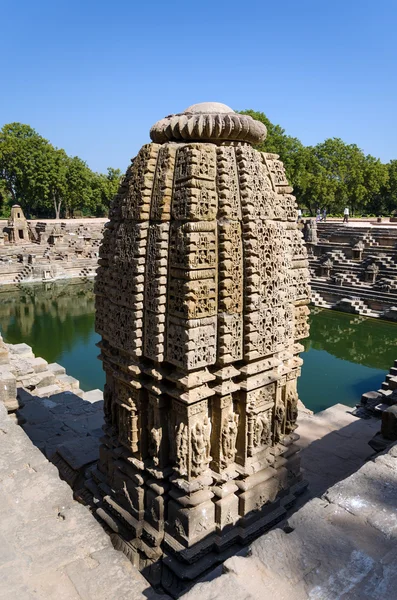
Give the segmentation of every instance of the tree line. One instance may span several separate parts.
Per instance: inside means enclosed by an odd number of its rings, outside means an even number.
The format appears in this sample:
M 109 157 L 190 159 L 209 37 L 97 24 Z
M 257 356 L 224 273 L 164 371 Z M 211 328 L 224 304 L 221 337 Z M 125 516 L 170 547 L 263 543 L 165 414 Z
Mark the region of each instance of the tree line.
M 109 167 L 106 174 L 93 172 L 81 158 L 68 156 L 64 150 L 58 149 L 29 126 L 19 123 L 12 123 L 3 126 L 0 132 L 0 217 L 8 216 L 11 205 L 16 203 L 20 204 L 29 218 L 40 217 L 106 216 L 112 199 L 117 192 L 122 173 L 119 169 Z M 393 214 L 397 209 L 397 159 L 385 164 L 371 155 L 366 155 L 356 144 L 347 144 L 338 138 L 330 138 L 314 146 L 304 146 L 297 138 L 287 135 L 282 127 L 271 123 L 264 113 L 251 110 L 241 111 L 266 124 L 268 134 L 266 140 L 257 146 L 258 150 L 279 154 L 301 209 L 306 209 L 310 215 L 314 215 L 318 208 L 327 210 L 328 214 L 341 215 L 345 206 L 350 207 L 350 214 L 379 216 Z
M 20 204 L 28 218 L 88 216 L 106 216 L 112 199 L 116 193 L 122 174 L 120 170 L 108 167 L 106 174 L 93 172 L 81 158 L 69 156 L 64 150 L 55 147 L 28 125 L 17 123 L 5 124 L 0 131 L 0 216 L 8 218 L 12 204 Z
M 330 138 L 314 146 L 304 146 L 299 139 L 287 135 L 282 127 L 272 124 L 264 113 L 251 110 L 241 111 L 266 124 L 268 132 L 266 140 L 257 146 L 258 150 L 279 154 L 280 158 L 284 163 L 287 176 L 294 189 L 294 194 L 301 209 L 306 209 L 310 215 L 314 215 L 318 208 L 327 210 L 328 214 L 341 215 L 346 205 L 350 210 L 350 214 L 376 216 L 393 214 L 397 209 L 397 159 L 385 164 L 373 156 L 367 155 L 355 144 L 347 144 L 339 138 Z

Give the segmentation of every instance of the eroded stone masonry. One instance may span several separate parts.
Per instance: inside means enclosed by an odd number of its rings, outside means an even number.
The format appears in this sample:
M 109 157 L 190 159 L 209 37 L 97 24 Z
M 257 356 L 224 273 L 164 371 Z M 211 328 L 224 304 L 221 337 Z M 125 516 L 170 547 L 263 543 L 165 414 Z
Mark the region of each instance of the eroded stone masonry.
M 96 285 L 96 329 L 101 335 L 100 350 L 107 381 L 104 389 L 105 435 L 91 486 L 98 506 L 97 513 L 113 533 L 113 540 L 145 573 L 151 581 L 171 590 L 180 578 L 188 582 L 282 519 L 303 487 L 295 432 L 297 415 L 297 380 L 302 362 L 300 339 L 309 335 L 307 322 L 309 295 L 306 250 L 297 226 L 295 199 L 277 155 L 259 152 L 250 146 L 266 138 L 264 125 L 219 103 L 203 103 L 160 121 L 151 130 L 152 143 L 143 146 L 129 168 L 114 201 L 101 248 Z
M 391 222 L 374 223 L 362 221 L 346 224 L 330 222 L 316 224 L 314 220 L 305 223 L 303 231 L 307 244 L 311 276 L 312 302 L 316 306 L 335 309 L 371 317 L 379 317 L 397 322 L 397 269 L 396 264 L 397 228 L 391 217 Z
M 44 221 L 27 220 L 20 205 L 13 205 L 10 217 L 7 221 L 0 221 L 0 286 L 4 284 L 18 284 L 22 282 L 43 281 L 51 281 L 57 279 L 94 277 L 96 273 L 98 250 L 102 237 L 104 225 L 107 219 L 75 219 L 63 221 L 48 220 Z

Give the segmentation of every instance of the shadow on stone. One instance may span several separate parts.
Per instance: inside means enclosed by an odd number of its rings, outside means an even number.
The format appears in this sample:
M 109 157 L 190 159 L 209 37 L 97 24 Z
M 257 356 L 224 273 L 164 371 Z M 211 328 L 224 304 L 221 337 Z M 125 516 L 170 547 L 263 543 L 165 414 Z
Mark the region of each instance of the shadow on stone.
M 61 475 L 75 491 L 75 497 L 85 504 L 89 504 L 111 538 L 113 545 L 124 552 L 135 566 L 139 567 L 149 582 L 158 587 L 162 586 L 175 597 L 183 596 L 197 581 L 216 582 L 222 572 L 231 573 L 230 561 L 236 565 L 248 554 L 255 558 L 258 548 L 274 543 L 274 536 L 283 537 L 281 548 L 293 552 L 294 540 L 299 534 L 299 523 L 314 505 L 313 520 L 318 518 L 329 501 L 343 505 L 344 480 L 349 475 L 353 486 L 356 471 L 374 454 L 367 443 L 381 426 L 377 419 L 360 419 L 351 415 L 348 408 L 338 405 L 312 416 L 304 416 L 299 422 L 301 457 L 305 480 L 309 480 L 310 488 L 302 493 L 293 506 L 293 496 L 280 494 L 276 501 L 261 508 L 263 526 L 258 530 L 258 511 L 252 511 L 243 518 L 247 525 L 252 517 L 256 524 L 252 537 L 246 539 L 244 546 L 234 540 L 216 551 L 211 535 L 205 537 L 178 558 L 179 578 L 173 574 L 172 566 L 176 551 L 170 544 L 161 561 L 156 555 L 143 569 L 140 563 L 141 545 L 146 543 L 144 534 L 137 545 L 136 523 L 129 513 L 114 502 L 114 495 L 96 469 L 103 421 L 103 407 L 100 401 L 91 403 L 67 391 L 48 398 L 37 398 L 23 390 L 19 390 L 19 400 L 25 405 L 17 413 L 19 422 L 32 441 L 57 467 Z M 371 502 L 382 502 L 384 493 L 373 485 L 364 492 L 371 496 Z M 345 521 L 356 506 L 342 506 L 348 514 L 344 516 Z M 190 562 L 189 555 L 197 557 L 197 545 L 201 550 L 200 559 Z M 323 524 L 314 522 L 310 528 L 324 528 Z M 330 550 L 331 555 L 337 555 L 340 550 Z M 359 527 L 353 520 L 348 527 Z M 294 576 L 290 565 L 291 571 L 288 581 Z M 362 508 L 359 500 L 356 509 Z M 197 585 L 187 596 L 195 592 Z M 226 528 L 221 534 L 227 536 Z M 165 522 L 170 517 L 165 513 Z M 298 556 L 293 560 L 304 560 Z M 325 494 L 323 501 L 318 499 Z
M 18 421 L 35 446 L 39 448 L 47 458 L 56 465 L 61 475 L 74 490 L 78 489 L 83 483 L 85 470 L 96 462 L 99 456 L 99 439 L 102 434 L 103 416 L 103 401 L 90 402 L 68 391 L 59 393 L 46 398 L 40 398 L 32 395 L 21 388 L 18 392 L 18 399 L 24 406 L 17 411 Z

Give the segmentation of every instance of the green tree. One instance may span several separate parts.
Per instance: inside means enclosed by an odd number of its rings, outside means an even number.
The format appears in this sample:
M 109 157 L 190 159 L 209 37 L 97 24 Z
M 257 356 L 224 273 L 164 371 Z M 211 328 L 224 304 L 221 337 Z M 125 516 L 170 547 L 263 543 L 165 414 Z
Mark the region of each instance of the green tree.
M 67 174 L 70 160 L 64 150 L 60 149 L 52 153 L 49 173 L 50 177 L 48 206 L 48 210 L 53 206 L 55 213 L 55 218 L 60 220 L 61 208 L 67 197 Z
M 121 170 L 108 167 L 107 174 L 93 173 L 92 182 L 92 186 L 93 192 L 91 210 L 97 216 L 103 216 L 107 214 L 112 200 L 117 193 L 122 175 Z
M 388 168 L 377 159 L 370 155 L 366 156 L 356 144 L 345 144 L 340 138 L 332 138 L 314 146 L 305 147 L 298 139 L 287 135 L 282 127 L 271 122 L 264 113 L 246 109 L 240 113 L 249 115 L 265 124 L 268 133 L 265 141 L 255 147 L 259 150 L 278 154 L 285 165 L 287 177 L 293 187 L 299 206 L 307 208 L 310 214 L 314 214 L 317 208 L 327 208 L 328 212 L 342 212 L 345 206 L 350 206 L 352 214 L 357 211 L 365 211 L 376 204 L 382 205 L 386 202 L 383 196 L 387 195 L 388 206 L 393 203 L 392 197 L 394 193 L 394 203 L 397 208 L 397 188 L 393 188 L 393 167 Z M 392 170 L 390 187 L 386 187 L 390 172 Z
M 367 157 L 356 144 L 346 144 L 339 138 L 328 139 L 314 147 L 313 151 L 320 167 L 321 171 L 329 185 L 325 185 L 325 196 L 321 206 L 327 205 L 329 201 L 328 210 L 335 212 L 341 212 L 345 206 L 349 206 L 353 215 L 356 211 L 365 212 L 372 197 L 378 193 L 387 180 L 387 171 L 379 160 L 369 155 Z M 332 190 L 331 195 L 327 197 L 328 190 Z M 316 174 L 320 173 L 317 167 Z
M 284 129 L 279 125 L 274 125 L 266 116 L 263 112 L 255 111 L 251 110 L 238 111 L 242 114 L 250 115 L 254 119 L 263 123 L 267 129 L 267 134 L 266 139 L 255 147 L 260 151 L 278 154 L 283 162 L 286 170 L 286 174 L 290 182 L 294 182 L 298 179 L 302 166 L 302 152 L 304 148 L 303 144 L 296 138 L 286 134 Z
M 299 205 L 308 209 L 310 215 L 314 215 L 317 209 L 321 207 L 326 208 L 329 212 L 335 205 L 335 198 L 337 187 L 337 182 L 334 178 L 330 177 L 327 170 L 320 160 L 315 147 L 305 147 L 300 152 L 300 168 L 296 175 L 296 179 L 291 181 L 294 187 L 294 194 L 296 195 Z
M 53 148 L 49 142 L 28 125 L 17 123 L 12 123 L 4 126 L 0 132 L 0 178 L 4 182 L 13 202 L 21 204 L 28 215 L 35 210 L 47 197 L 49 190 L 48 161 Z
M 85 162 L 77 156 L 70 158 L 68 158 L 65 178 L 66 184 L 65 198 L 66 212 L 69 217 L 73 217 L 76 210 L 83 210 L 91 205 L 92 197 L 92 173 Z
M 5 180 L 0 179 L 0 218 L 7 218 L 10 216 L 10 212 L 12 201 L 11 195 L 7 188 Z
M 378 215 L 395 215 L 397 210 L 397 160 L 393 160 L 385 165 L 382 165 L 385 169 L 387 173 L 387 177 L 386 181 L 382 186 L 378 193 L 373 195 L 370 205 L 371 211 L 372 212 Z
M 72 216 L 79 210 L 86 214 L 106 215 L 111 200 L 117 191 L 121 173 L 118 169 L 108 168 L 107 174 L 93 173 L 81 158 L 68 156 L 64 150 L 56 148 L 29 126 L 21 123 L 12 123 L 4 126 L 0 132 L 0 211 L 6 210 L 10 202 L 21 204 L 27 216 L 48 216 L 55 211 L 55 218 L 59 219 L 62 212 L 68 216 Z

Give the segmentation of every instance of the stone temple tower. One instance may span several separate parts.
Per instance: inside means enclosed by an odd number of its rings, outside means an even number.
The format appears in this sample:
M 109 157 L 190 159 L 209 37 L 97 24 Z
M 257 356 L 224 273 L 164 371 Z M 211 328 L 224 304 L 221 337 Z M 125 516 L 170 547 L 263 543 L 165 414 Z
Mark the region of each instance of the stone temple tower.
M 96 286 L 96 328 L 103 340 L 99 343 L 106 379 L 104 402 L 106 425 L 98 466 L 91 482 L 98 514 L 110 528 L 116 547 L 123 549 L 151 580 L 170 590 L 176 580 L 191 580 L 282 519 L 297 494 L 303 490 L 295 433 L 298 401 L 297 384 L 301 364 L 299 339 L 306 337 L 309 294 L 306 252 L 297 223 L 296 205 L 281 162 L 276 154 L 262 153 L 251 147 L 266 137 L 266 126 L 219 103 L 202 103 L 157 122 L 150 132 L 152 143 L 144 145 L 128 169 L 113 204 L 102 244 Z

